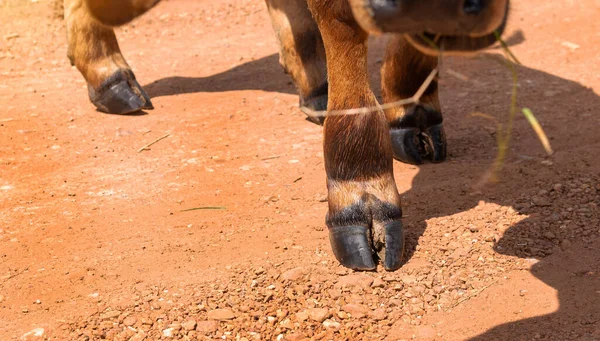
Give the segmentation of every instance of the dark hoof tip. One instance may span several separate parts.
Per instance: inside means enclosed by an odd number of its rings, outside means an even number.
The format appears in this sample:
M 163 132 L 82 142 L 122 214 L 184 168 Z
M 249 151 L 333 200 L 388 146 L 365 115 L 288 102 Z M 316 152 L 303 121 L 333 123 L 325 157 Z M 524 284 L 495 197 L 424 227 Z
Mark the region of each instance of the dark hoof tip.
M 92 100 L 93 103 L 100 111 L 113 114 L 127 114 L 139 111 L 144 107 L 144 101 L 136 95 L 125 81 L 120 82 L 112 85 L 98 96 Z
M 419 165 L 423 163 L 423 160 L 421 156 L 421 151 L 419 134 L 415 129 L 409 128 L 405 129 L 399 128 L 392 128 L 390 131 L 394 158 L 402 162 L 415 165 Z
M 344 266 L 356 270 L 376 270 L 376 264 L 373 258 L 372 250 L 367 236 L 370 230 L 363 226 L 346 226 L 344 227 L 336 227 L 330 228 L 330 240 L 334 254 L 339 262 Z
M 128 114 L 137 112 L 143 109 L 154 109 L 149 97 L 136 80 L 133 74 L 129 71 L 119 72 L 108 78 L 97 90 L 90 86 L 88 87 L 90 100 L 100 111 L 112 114 Z
M 404 233 L 403 226 L 401 221 L 395 221 L 385 224 L 385 255 L 382 260 L 384 268 L 388 271 L 395 271 L 401 267 L 404 253 Z
M 435 163 L 439 163 L 445 161 L 447 156 L 447 149 L 446 136 L 444 128 L 442 124 L 438 124 L 433 126 L 426 129 L 424 136 L 424 143 L 427 145 L 428 153 L 432 162 Z

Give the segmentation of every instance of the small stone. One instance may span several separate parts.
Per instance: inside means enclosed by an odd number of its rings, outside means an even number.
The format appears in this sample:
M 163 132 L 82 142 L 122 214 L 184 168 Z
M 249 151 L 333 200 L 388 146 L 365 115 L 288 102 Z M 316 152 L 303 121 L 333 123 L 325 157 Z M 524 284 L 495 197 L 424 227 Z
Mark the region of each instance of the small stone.
M 374 280 L 374 278 L 370 276 L 363 274 L 352 274 L 340 277 L 335 286 L 342 287 L 359 287 L 365 289 L 369 289 Z
M 287 271 L 282 274 L 282 278 L 285 280 L 292 281 L 296 281 L 302 278 L 306 271 L 303 267 L 299 267 Z
M 550 231 L 548 231 L 544 233 L 544 237 L 550 240 L 554 240 L 556 237 L 556 235 L 552 232 Z
M 335 329 L 339 329 L 341 326 L 341 324 L 335 321 L 333 321 L 328 319 L 323 322 L 323 326 L 328 329 L 331 328 Z
M 385 282 L 382 279 L 378 278 L 374 278 L 373 283 L 371 285 L 372 288 L 383 288 L 385 286 Z
M 116 318 L 121 314 L 119 311 L 110 311 L 100 316 L 100 318 L 103 322 L 104 321 Z
M 167 328 L 162 331 L 162 334 L 163 336 L 168 338 L 173 337 L 174 331 L 174 329 L 172 328 Z
M 195 330 L 199 333 L 206 335 L 216 332 L 219 326 L 218 322 L 214 320 L 210 320 L 208 321 L 203 321 L 197 322 L 196 328 Z
M 196 328 L 197 322 L 194 320 L 189 320 L 184 322 L 180 325 L 182 326 L 184 330 L 189 331 L 193 330 Z
M 341 307 L 342 311 L 343 311 L 349 314 L 354 318 L 361 318 L 367 315 L 367 308 L 359 304 L 346 304 Z
M 307 310 L 305 310 L 297 313 L 296 314 L 296 318 L 298 321 L 299 322 L 303 322 L 309 319 L 309 314 Z
M 0 303 L 1 303 L 5 300 L 5 296 L 1 295 L 0 296 Z
M 208 318 L 214 320 L 219 320 L 217 321 L 224 320 L 230 320 L 235 318 L 235 315 L 231 310 L 227 309 L 214 309 L 216 310 L 209 311 L 208 314 Z
M 331 316 L 331 315 L 328 309 L 322 308 L 311 308 L 313 309 L 308 309 L 308 318 L 312 320 L 320 323 L 322 322 L 326 319 Z
M 126 326 L 134 326 L 137 321 L 136 317 L 132 316 L 128 316 L 123 320 L 123 324 Z
M 533 198 L 532 196 L 532 201 L 536 206 L 543 207 L 551 206 L 551 205 L 550 201 L 544 198 L 538 196 L 534 196 Z
M 292 333 L 294 334 L 289 334 L 285 336 L 284 340 L 287 341 L 298 341 L 306 339 L 305 335 L 304 335 L 300 333 Z
M 571 248 L 572 243 L 568 240 L 563 240 L 561 243 L 561 249 L 566 250 Z
M 405 285 L 409 285 L 416 283 L 416 278 L 413 276 L 403 276 L 401 280 Z
M 384 309 L 378 308 L 371 312 L 369 315 L 373 320 L 380 321 L 384 320 L 387 316 L 387 315 Z
M 525 290 L 521 290 L 520 289 L 519 294 L 521 297 L 525 296 L 525 294 L 529 291 Z
M 470 232 L 475 233 L 479 231 L 479 228 L 478 227 L 474 225 L 470 225 L 469 228 Z
M 45 329 L 43 328 L 37 328 L 23 335 L 20 339 L 23 340 L 27 340 L 35 338 L 35 339 L 40 338 L 44 335 Z

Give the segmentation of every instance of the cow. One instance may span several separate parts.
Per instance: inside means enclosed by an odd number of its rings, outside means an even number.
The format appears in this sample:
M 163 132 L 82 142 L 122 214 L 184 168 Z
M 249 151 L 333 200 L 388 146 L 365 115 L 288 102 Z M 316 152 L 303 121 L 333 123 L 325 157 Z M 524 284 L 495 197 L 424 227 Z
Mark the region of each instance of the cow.
M 297 87 L 301 106 L 307 110 L 337 111 L 346 109 L 378 106 L 378 102 L 369 85 L 367 70 L 367 40 L 370 33 L 391 33 L 382 67 L 382 94 L 384 102 L 393 102 L 413 95 L 437 66 L 440 47 L 447 54 L 468 53 L 491 46 L 504 29 L 509 11 L 509 0 L 265 0 L 280 47 L 280 62 Z M 326 117 L 324 124 L 324 154 L 328 193 L 328 212 L 326 218 L 333 253 L 341 264 L 354 270 L 375 270 L 379 260 L 387 271 L 393 271 L 401 267 L 404 249 L 401 201 L 393 175 L 393 158 L 412 164 L 445 161 L 447 148 L 437 84 L 436 79 L 428 85 L 418 103 L 353 115 L 334 115 Z M 153 7 L 160 0 L 65 0 L 65 16 L 68 33 L 68 56 L 87 81 L 91 101 L 101 111 L 124 114 L 152 107 L 151 100 L 139 84 L 120 51 L 112 26 L 125 24 Z

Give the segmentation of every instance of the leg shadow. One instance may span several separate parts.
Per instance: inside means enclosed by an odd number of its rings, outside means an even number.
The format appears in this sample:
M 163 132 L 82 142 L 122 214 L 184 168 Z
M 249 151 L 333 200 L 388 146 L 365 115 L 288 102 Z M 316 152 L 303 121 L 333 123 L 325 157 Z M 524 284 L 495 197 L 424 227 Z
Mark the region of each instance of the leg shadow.
M 242 90 L 258 90 L 291 94 L 295 94 L 296 91 L 290 77 L 285 74 L 278 62 L 278 54 L 274 54 L 242 64 L 226 71 L 211 76 L 203 77 L 183 77 L 177 76 L 162 78 L 144 86 L 150 98 L 165 96 L 202 92 L 220 92 Z
M 511 85 L 510 72 L 490 61 L 480 58 L 468 61 L 469 67 L 462 67 L 464 59 L 449 59 L 445 66 L 459 71 L 478 83 L 443 78 L 442 99 L 450 153 L 448 162 L 440 165 L 423 165 L 414 179 L 410 190 L 404 194 L 409 258 L 425 233 L 427 220 L 435 218 L 438 225 L 455 215 L 475 208 L 483 202 L 497 204 L 523 216 L 523 220 L 511 226 L 497 226 L 502 217 L 482 216 L 471 222 L 480 231 L 471 238 L 484 239 L 484 233 L 497 236 L 493 249 L 496 253 L 523 258 L 534 258 L 539 261 L 532 267 L 532 274 L 558 291 L 560 309 L 552 314 L 509 323 L 494 328 L 471 340 L 600 340 L 600 225 L 600 160 L 597 156 L 600 152 L 600 119 L 593 113 L 600 105 L 600 97 L 590 89 L 578 83 L 526 67 L 519 67 L 519 107 L 530 107 L 550 138 L 556 154 L 547 159 L 540 143 L 526 119 L 520 113 L 515 122 L 509 157 L 499 175 L 500 183 L 478 189 L 473 187 L 489 169 L 497 151 L 495 123 L 466 116 L 471 112 L 485 112 L 502 122 L 506 121 Z M 442 256 L 448 269 L 452 267 L 453 258 L 450 252 Z M 436 243 L 444 237 L 444 231 L 433 231 L 441 235 L 430 238 Z M 470 234 L 468 226 L 459 226 L 459 230 Z M 478 271 L 484 272 L 486 268 L 482 266 Z

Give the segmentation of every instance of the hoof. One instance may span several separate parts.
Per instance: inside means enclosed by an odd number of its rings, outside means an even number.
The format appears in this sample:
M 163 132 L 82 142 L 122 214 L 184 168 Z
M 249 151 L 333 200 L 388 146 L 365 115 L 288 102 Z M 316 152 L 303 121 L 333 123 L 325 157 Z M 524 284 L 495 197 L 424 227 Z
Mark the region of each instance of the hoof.
M 401 221 L 393 221 L 385 224 L 384 230 L 385 232 L 385 248 L 379 252 L 384 268 L 388 271 L 395 271 L 401 267 L 404 253 L 404 233 L 403 226 Z
M 347 226 L 343 227 L 336 227 L 330 228 L 330 241 L 335 256 L 342 265 L 353 270 L 372 270 L 376 269 L 376 264 L 373 258 L 372 248 L 369 242 L 368 234 L 369 230 L 363 226 Z
M 136 80 L 134 76 L 129 70 L 124 73 L 119 71 L 109 78 L 97 89 L 88 86 L 90 100 L 97 108 L 100 111 L 112 114 L 129 114 L 144 109 L 154 109 L 149 97 Z
M 393 154 L 394 158 L 402 162 L 409 164 L 419 165 L 423 163 L 422 155 L 421 141 L 419 137 L 420 133 L 415 129 L 411 128 L 403 129 L 398 129 L 392 128 L 390 132 L 392 143 Z
M 439 163 L 445 161 L 447 156 L 447 149 L 446 136 L 444 128 L 442 124 L 438 124 L 427 129 L 425 133 L 422 134 L 424 138 L 425 145 L 430 159 L 433 163 Z
M 402 213 L 400 208 L 388 203 L 383 203 L 377 199 L 366 205 L 362 204 L 350 206 L 339 212 L 334 219 L 328 214 L 329 237 L 333 252 L 337 260 L 344 266 L 354 270 L 368 271 L 376 269 L 376 265 L 379 259 L 387 271 L 394 271 L 401 267 L 404 253 L 404 232 L 401 220 Z
M 447 154 L 447 148 L 446 137 L 442 121 L 443 121 L 441 113 L 431 110 L 427 110 L 421 106 L 417 106 L 408 113 L 397 121 L 391 124 L 390 133 L 393 151 L 395 159 L 405 163 L 419 165 L 426 160 L 436 163 L 445 161 Z

